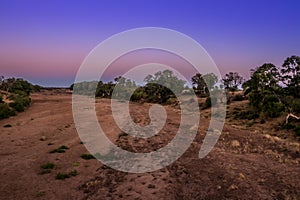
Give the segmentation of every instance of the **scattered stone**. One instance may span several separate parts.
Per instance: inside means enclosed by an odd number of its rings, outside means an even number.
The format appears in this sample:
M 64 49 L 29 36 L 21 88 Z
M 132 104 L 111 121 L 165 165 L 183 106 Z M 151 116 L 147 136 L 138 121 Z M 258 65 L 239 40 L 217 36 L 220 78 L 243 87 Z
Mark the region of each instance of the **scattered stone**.
M 244 174 L 243 173 L 239 173 L 239 177 L 242 179 L 245 179 L 246 178 Z
M 227 189 L 230 190 L 237 190 L 238 188 L 239 187 L 234 184 L 233 184 Z
M 234 140 L 231 142 L 231 146 L 234 147 L 239 147 L 240 146 L 240 142 L 238 140 Z
M 155 185 L 151 184 L 150 185 L 149 183 L 148 188 L 155 188 Z
M 47 139 L 46 136 L 42 136 L 40 139 L 41 141 L 45 141 Z
M 189 130 L 191 132 L 198 131 L 198 124 L 196 124 L 192 126 Z
M 219 186 L 218 184 L 217 189 L 220 190 L 221 188 L 220 184 Z

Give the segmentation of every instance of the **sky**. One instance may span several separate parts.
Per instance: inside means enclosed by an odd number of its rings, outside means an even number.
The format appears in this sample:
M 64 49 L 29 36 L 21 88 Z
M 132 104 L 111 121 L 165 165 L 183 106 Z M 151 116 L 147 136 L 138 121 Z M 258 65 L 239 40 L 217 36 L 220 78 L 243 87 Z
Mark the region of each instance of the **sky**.
M 106 39 L 113 35 L 130 29 L 144 27 L 162 27 L 182 32 L 195 40 L 203 46 L 217 65 L 222 75 L 231 71 L 237 71 L 247 79 L 250 74 L 250 69 L 257 67 L 266 62 L 270 62 L 280 67 L 285 59 L 292 55 L 300 55 L 300 1 L 294 0 L 279 1 L 273 0 L 246 0 L 242 1 L 236 0 L 200 0 L 196 1 L 158 0 L 97 0 L 75 1 L 53 0 L 33 1 L 0 0 L 0 75 L 19 77 L 26 79 L 35 84 L 46 86 L 69 86 L 74 82 L 77 71 L 85 58 L 93 48 Z M 107 79 L 113 79 L 115 75 L 122 72 L 122 62 L 117 62 L 120 69 L 116 68 L 107 73 Z M 135 60 L 135 55 L 130 57 Z

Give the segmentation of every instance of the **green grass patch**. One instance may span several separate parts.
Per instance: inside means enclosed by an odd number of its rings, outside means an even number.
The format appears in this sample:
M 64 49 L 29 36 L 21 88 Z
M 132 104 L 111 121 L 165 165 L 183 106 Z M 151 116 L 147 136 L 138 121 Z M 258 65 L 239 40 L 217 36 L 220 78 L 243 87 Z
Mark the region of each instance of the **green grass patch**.
M 45 169 L 53 169 L 55 166 L 56 165 L 52 163 L 48 163 L 40 166 L 42 167 L 40 168 Z
M 81 158 L 86 160 L 95 159 L 95 157 L 91 154 L 83 154 L 82 153 Z
M 62 180 L 73 177 L 74 176 L 78 175 L 78 174 L 77 170 L 74 170 L 68 173 L 59 173 L 56 175 L 56 179 L 58 180 Z
M 59 147 L 59 148 L 51 150 L 50 153 L 65 153 L 65 150 L 69 149 L 67 146 L 63 145 Z

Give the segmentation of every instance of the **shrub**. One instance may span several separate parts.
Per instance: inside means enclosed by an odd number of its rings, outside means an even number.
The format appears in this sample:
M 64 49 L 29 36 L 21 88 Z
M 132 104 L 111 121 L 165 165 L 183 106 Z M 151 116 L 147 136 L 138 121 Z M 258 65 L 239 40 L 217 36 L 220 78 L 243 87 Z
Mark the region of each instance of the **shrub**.
M 70 175 L 69 174 L 59 173 L 56 175 L 56 179 L 61 180 L 63 180 L 67 178 L 70 178 Z
M 263 109 L 263 113 L 267 116 L 273 118 L 279 117 L 281 114 L 283 110 L 284 112 L 284 107 L 281 103 L 277 102 L 268 102 L 264 105 Z
M 239 94 L 237 94 L 233 96 L 233 101 L 243 101 L 245 99 L 243 95 Z
M 266 122 L 265 119 L 261 119 L 260 122 L 260 124 L 264 124 Z
M 56 165 L 52 163 L 48 163 L 40 166 L 42 167 L 40 168 L 45 169 L 53 169 L 55 166 Z
M 65 151 L 65 150 L 69 149 L 67 146 L 63 145 L 59 147 L 59 148 L 51 150 L 50 153 L 64 153 Z
M 288 130 L 296 128 L 294 127 L 296 126 L 290 123 L 286 124 L 285 123 L 282 127 L 282 128 Z
M 74 176 L 78 175 L 78 174 L 77 170 L 74 170 L 70 172 L 69 173 L 70 176 Z
M 177 102 L 177 98 L 169 98 L 166 102 L 166 104 L 175 104 Z
M 67 178 L 71 178 L 70 177 L 78 175 L 78 174 L 77 170 L 74 170 L 66 174 L 64 173 L 59 173 L 56 175 L 56 179 L 61 180 L 63 180 Z
M 290 106 L 292 106 L 292 110 L 296 113 L 300 113 L 300 99 L 293 99 L 292 105 Z
M 9 106 L 5 103 L 2 104 L 1 102 L 0 107 L 0 119 L 9 118 L 7 117 L 15 115 L 15 112 L 9 108 Z
M 91 154 L 83 154 L 82 153 L 81 158 L 86 160 L 95 159 L 95 157 Z
M 204 105 L 203 109 L 209 108 L 217 103 L 217 98 L 213 96 L 214 97 L 207 97 L 205 102 Z
M 14 95 L 9 98 L 15 102 L 13 102 L 9 103 L 9 106 L 19 112 L 23 112 L 25 109 L 25 108 L 29 106 L 31 101 L 30 97 L 26 96 L 16 95 Z
M 130 101 L 138 101 L 142 99 L 143 97 L 143 92 L 144 94 L 143 90 L 138 88 L 139 89 L 135 90 L 130 98 Z

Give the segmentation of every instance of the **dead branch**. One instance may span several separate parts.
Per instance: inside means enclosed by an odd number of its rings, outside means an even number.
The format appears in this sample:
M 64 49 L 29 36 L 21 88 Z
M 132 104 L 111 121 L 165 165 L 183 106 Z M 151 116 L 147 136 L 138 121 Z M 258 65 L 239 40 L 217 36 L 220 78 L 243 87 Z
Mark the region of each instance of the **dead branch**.
M 286 124 L 288 124 L 288 120 L 290 117 L 294 118 L 298 120 L 300 119 L 300 117 L 297 116 L 291 113 L 289 113 L 286 118 Z

